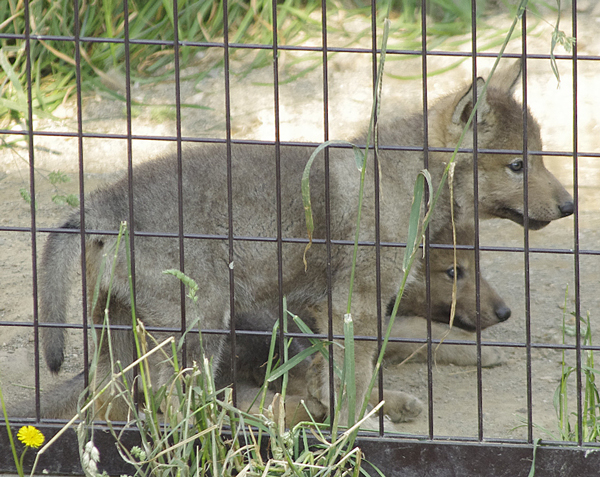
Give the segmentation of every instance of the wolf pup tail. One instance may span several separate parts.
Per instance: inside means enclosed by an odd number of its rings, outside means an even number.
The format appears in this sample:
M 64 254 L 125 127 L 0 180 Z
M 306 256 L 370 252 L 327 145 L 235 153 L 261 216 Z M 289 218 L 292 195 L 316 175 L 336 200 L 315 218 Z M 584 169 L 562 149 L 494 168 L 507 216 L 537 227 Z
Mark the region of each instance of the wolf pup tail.
M 58 386 L 46 392 L 42 392 L 40 398 L 40 409 L 42 418 L 51 419 L 69 419 L 78 413 L 78 404 L 80 395 L 84 392 L 85 386 L 84 371 Z M 35 399 L 28 398 L 17 402 L 9 403 L 7 407 L 7 415 L 11 417 L 28 418 L 36 418 L 36 406 Z
M 49 236 L 44 248 L 39 282 L 40 298 L 40 318 L 43 323 L 65 324 L 68 301 L 70 294 L 72 278 L 76 271 L 76 266 L 81 255 L 81 236 L 76 233 L 63 233 L 53 232 Z M 46 361 L 49 368 L 53 373 L 58 373 L 64 360 L 64 351 L 66 330 L 61 327 L 43 327 L 41 333 L 43 348 Z M 78 217 L 73 216 L 61 228 L 79 230 L 80 222 Z

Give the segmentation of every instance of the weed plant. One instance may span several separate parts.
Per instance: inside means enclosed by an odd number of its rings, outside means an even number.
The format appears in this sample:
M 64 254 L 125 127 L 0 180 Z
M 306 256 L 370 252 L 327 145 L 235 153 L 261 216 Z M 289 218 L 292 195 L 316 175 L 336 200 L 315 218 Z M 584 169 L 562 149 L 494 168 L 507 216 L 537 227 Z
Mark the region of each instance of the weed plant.
M 594 367 L 594 350 L 589 348 L 593 347 L 591 322 L 589 311 L 586 318 L 575 318 L 575 313 L 571 314 L 575 319 L 573 324 L 567 323 L 566 318 L 567 314 L 566 310 L 568 290 L 567 288 L 563 310 L 562 335 L 562 344 L 567 345 L 567 336 L 575 337 L 585 349 L 581 351 L 582 357 L 582 363 L 580 368 L 568 364 L 566 349 L 561 350 L 561 373 L 560 382 L 553 396 L 553 405 L 556 411 L 558 432 L 546 428 L 534 423 L 535 427 L 555 441 L 576 442 L 580 440 L 585 443 L 600 442 L 600 392 L 597 387 L 596 376 L 600 371 Z M 569 384 L 579 371 L 582 375 L 581 406 L 582 412 L 581 416 L 570 408 L 570 402 L 573 391 L 569 389 Z M 579 339 L 576 331 L 579 323 Z M 577 407 L 577 398 L 575 394 L 575 407 Z
M 582 351 L 583 359 L 580 367 L 568 365 L 567 362 L 565 349 L 563 349 L 561 363 L 561 378 L 553 397 L 553 404 L 556 412 L 558 432 L 553 431 L 534 423 L 532 425 L 554 441 L 573 442 L 593 443 L 600 442 L 600 394 L 595 380 L 596 374 L 600 372 L 594 366 L 594 349 L 586 349 Z M 571 325 L 566 322 L 566 311 L 568 292 L 567 288 L 563 310 L 562 337 L 562 344 L 566 345 L 566 336 L 577 336 L 577 321 L 579 321 L 579 338 L 581 345 L 586 347 L 593 347 L 590 314 L 588 313 L 585 319 L 580 317 Z M 568 384 L 570 379 L 581 371 L 583 387 L 581 395 L 582 405 L 581 417 L 578 411 L 569 410 L 569 393 Z M 541 438 L 535 438 L 534 443 L 532 464 L 529 477 L 535 477 L 535 464 L 536 452 L 541 442 Z M 573 312 L 572 317 L 577 316 Z
M 51 197 L 51 201 L 58 205 L 62 205 L 66 204 L 72 207 L 77 207 L 79 204 L 79 197 L 75 194 L 65 194 L 60 189 L 60 185 L 71 181 L 71 177 L 60 171 L 54 171 L 46 175 L 42 174 L 42 178 L 48 181 L 53 187 L 53 191 Z M 26 203 L 31 204 L 31 196 L 29 191 L 25 187 L 21 187 L 19 191 L 22 198 Z M 38 203 L 36 200 L 35 206 L 37 209 Z M 37 172 L 41 174 L 39 170 Z
M 0 3 L 0 126 L 23 121 L 27 116 L 27 57 L 25 48 L 26 8 L 28 2 L 30 34 L 52 36 L 47 39 L 31 40 L 30 47 L 33 114 L 39 118 L 52 118 L 52 111 L 75 92 L 75 45 L 72 39 L 76 31 L 74 8 L 78 7 L 82 85 L 84 89 L 99 88 L 124 101 L 117 78 L 122 77 L 125 69 L 125 50 L 122 43 L 97 41 L 102 38 L 123 40 L 126 28 L 124 5 L 122 0 L 105 0 L 97 2 L 82 0 L 5 0 Z M 170 42 L 174 41 L 175 21 L 172 0 L 156 1 L 129 1 L 127 13 L 129 36 L 129 56 L 131 81 L 141 84 L 172 80 L 174 50 Z M 184 73 L 180 80 L 192 79 L 199 82 L 213 67 L 223 62 L 222 50 L 218 46 L 223 43 L 224 0 L 178 0 L 177 30 L 179 41 L 196 43 L 197 47 L 180 47 L 180 67 L 201 63 L 200 73 Z M 253 2 L 229 1 L 227 14 L 229 26 L 228 40 L 230 44 L 273 45 L 273 13 L 271 0 L 258 0 Z M 279 0 L 277 14 L 278 44 L 305 44 L 307 40 L 321 41 L 320 0 Z M 468 33 L 471 27 L 471 0 L 428 0 L 428 49 L 438 48 L 447 38 Z M 370 35 L 370 21 L 365 21 L 361 31 L 352 31 L 344 25 L 353 17 L 369 18 L 372 4 L 365 0 L 334 0 L 327 3 L 328 33 L 346 39 L 347 45 L 356 45 L 359 40 Z M 392 10 L 394 46 L 405 49 L 421 49 L 420 0 L 393 0 Z M 270 64 L 272 53 L 266 49 L 250 50 L 244 49 L 242 53 L 247 59 L 250 51 L 251 62 L 246 61 L 241 73 Z M 303 69 L 305 73 L 319 66 L 321 55 L 316 53 L 297 60 L 311 62 Z M 492 28 L 497 33 L 482 43 L 482 49 L 500 44 L 505 32 Z M 377 0 L 377 22 L 382 21 L 388 9 L 388 0 Z M 495 2 L 480 0 L 478 4 L 478 19 L 483 18 Z M 444 43 L 444 48 L 452 50 L 469 39 Z M 287 80 L 299 77 L 297 72 Z M 234 48 L 230 51 L 235 55 L 239 50 Z
M 581 369 L 583 385 L 582 396 L 581 437 L 583 442 L 600 442 L 600 396 L 595 379 L 596 375 L 599 371 L 594 367 L 594 352 L 591 348 L 582 351 L 582 362 Z M 567 385 L 570 378 L 578 372 L 578 368 L 567 364 L 565 349 L 563 350 L 561 364 L 561 380 L 554 395 L 553 403 L 557 413 L 560 440 L 567 441 L 578 441 L 580 433 L 578 413 L 569 410 L 569 402 Z M 586 318 L 579 318 L 580 326 L 580 341 L 582 346 L 592 347 L 592 331 L 589 311 Z M 576 336 L 575 325 L 569 327 L 563 318 L 563 344 L 565 344 L 565 335 L 570 334 Z
M 145 330 L 132 309 L 132 317 L 137 359 L 125 368 L 111 359 L 112 368 L 118 371 L 108 377 L 96 375 L 97 354 L 93 359 L 91 367 L 92 396 L 65 428 L 80 420 L 77 429 L 82 467 L 87 476 L 96 477 L 102 456 L 94 443 L 94 417 L 103 417 L 116 442 L 121 458 L 135 468 L 136 476 L 280 476 L 358 476 L 361 471 L 362 453 L 354 444 L 354 435 L 359 427 L 378 410 L 379 405 L 353 426 L 341 433 L 330 435 L 323 430 L 330 428 L 313 420 L 299 422 L 290 429 L 286 428 L 285 400 L 286 370 L 277 369 L 278 364 L 274 358 L 278 323 L 273 331 L 265 382 L 257 397 L 258 405 L 251 411 L 234 407 L 231 388 L 218 389 L 215 384 L 211 361 L 202 354 L 201 360 L 184 369 L 179 365 L 178 356 L 184 341 L 197 338 L 187 333 L 176 342 L 173 336 L 159 343 Z M 112 343 L 110 317 L 106 310 L 100 333 L 93 332 L 96 349 L 101 349 L 103 342 Z M 110 420 L 110 408 L 116 401 L 128 407 L 128 420 L 121 428 Z M 199 285 L 178 271 L 166 271 L 185 283 L 192 306 L 198 306 L 196 293 Z M 168 382 L 157 388 L 156 369 L 150 363 L 158 360 L 172 371 Z M 136 429 L 140 433 L 141 444 L 130 449 L 121 442 L 121 436 L 129 429 Z M 266 403 L 268 382 L 284 375 L 282 394 L 269 395 L 272 402 Z M 126 224 L 121 224 L 112 260 L 116 258 L 122 239 L 129 244 Z M 61 436 L 60 432 L 39 453 L 35 461 Z M 108 404 L 99 405 L 100 399 L 110 393 Z M 131 380 L 132 370 L 137 367 L 139 373 Z M 198 333 L 199 344 L 202 350 L 202 334 Z M 136 389 L 140 390 L 141 397 L 138 402 Z M 95 307 L 98 290 L 92 299 Z M 198 323 L 191 323 L 190 329 Z

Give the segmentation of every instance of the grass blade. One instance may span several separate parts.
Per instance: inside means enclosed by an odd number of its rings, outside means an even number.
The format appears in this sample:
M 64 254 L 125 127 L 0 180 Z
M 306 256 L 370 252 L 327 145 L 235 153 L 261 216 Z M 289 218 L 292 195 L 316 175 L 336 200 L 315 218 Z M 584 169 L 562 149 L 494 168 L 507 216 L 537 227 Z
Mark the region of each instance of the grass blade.
M 346 314 L 344 317 L 344 362 L 346 382 L 341 384 L 346 388 L 348 412 L 348 421 L 347 426 L 352 427 L 355 423 L 356 393 L 355 359 L 353 322 L 351 314 Z
M 402 268 L 403 272 L 407 271 L 411 257 L 412 257 L 416 247 L 420 244 L 423 232 L 420 225 L 421 221 L 421 213 L 424 194 L 424 175 L 419 173 L 415 181 L 414 190 L 409 221 L 409 225 L 407 239 L 407 243 L 404 255 Z
M 309 347 L 305 349 L 288 360 L 271 373 L 267 380 L 268 382 L 272 382 L 290 371 L 294 367 L 308 357 L 315 353 L 320 351 L 319 347 L 313 344 Z
M 309 242 L 305 249 L 303 259 L 306 271 L 308 265 L 306 259 L 306 254 L 312 244 L 314 226 L 311 202 L 310 197 L 310 171 L 314 160 L 321 151 L 330 145 L 335 144 L 342 144 L 351 145 L 354 149 L 356 146 L 346 141 L 330 140 L 319 145 L 311 155 L 304 169 L 301 182 L 302 195 Z
M 535 467 L 536 453 L 540 443 L 541 438 L 538 438 L 534 440 L 533 447 L 533 451 L 532 462 L 530 472 L 529 471 L 528 477 L 534 477 L 535 473 Z

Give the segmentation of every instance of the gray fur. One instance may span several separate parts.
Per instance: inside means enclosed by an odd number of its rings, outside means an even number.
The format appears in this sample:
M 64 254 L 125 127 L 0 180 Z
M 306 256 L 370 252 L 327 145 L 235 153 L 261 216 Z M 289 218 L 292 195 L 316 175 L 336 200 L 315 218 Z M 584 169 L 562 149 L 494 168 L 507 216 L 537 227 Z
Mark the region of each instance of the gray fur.
M 40 316 L 45 317 L 57 317 L 54 321 L 58 323 L 66 323 L 65 312 L 71 292 L 71 279 L 76 274 L 78 262 L 81 252 L 80 242 L 81 236 L 77 234 L 50 234 L 44 248 L 40 270 L 40 281 L 42 288 L 40 295 Z M 47 364 L 50 370 L 55 373 L 59 371 L 64 359 L 65 330 L 61 328 L 42 328 L 42 343 Z M 63 224 L 62 228 L 71 229 L 80 229 L 78 217 L 73 216 L 72 219 Z

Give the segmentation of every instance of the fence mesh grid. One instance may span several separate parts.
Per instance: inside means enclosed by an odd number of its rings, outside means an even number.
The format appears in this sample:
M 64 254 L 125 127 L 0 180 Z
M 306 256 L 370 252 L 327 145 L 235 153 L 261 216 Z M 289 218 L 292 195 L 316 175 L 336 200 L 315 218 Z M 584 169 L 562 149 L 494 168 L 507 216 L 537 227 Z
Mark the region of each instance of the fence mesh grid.
M 285 246 L 308 243 L 307 237 L 288 237 L 282 227 L 281 165 L 285 158 L 281 148 L 316 146 L 326 140 L 352 137 L 366 123 L 371 100 L 377 92 L 376 79 L 381 50 L 383 3 L 372 2 L 370 15 L 356 17 L 325 1 L 299 22 L 313 33 L 305 38 L 288 28 L 290 5 L 275 1 L 264 11 L 255 11 L 250 24 L 269 32 L 270 41 L 247 39 L 241 26 L 227 16 L 237 4 L 215 3 L 212 17 L 220 4 L 222 35 L 199 32 L 212 26 L 196 22 L 195 34 L 205 41 L 194 40 L 186 11 L 194 2 L 174 2 L 157 14 L 167 17 L 172 39 L 161 30 L 138 32 L 138 6 L 123 1 L 119 18 L 122 31 L 96 37 L 88 36 L 89 6 L 76 0 L 65 12 L 73 16 L 71 35 L 44 31 L 39 2 L 24 0 L 24 31 L 7 32 L 12 18 L 0 18 L 0 38 L 4 65 L 16 65 L 16 55 L 25 54 L 26 64 L 18 79 L 24 97 L 18 124 L 3 122 L 5 176 L 3 189 L 17 194 L 20 183 L 32 201 L 10 200 L 0 227 L 8 293 L 23 287 L 32 299 L 23 317 L 8 297 L 0 321 L 6 367 L 14 351 L 34 377 L 23 382 L 35 390 L 36 423 L 56 423 L 43 417 L 39 396 L 60 379 L 47 374 L 40 350 L 40 329 L 58 326 L 39 321 L 38 277 L 40 253 L 48 233 L 79 234 L 82 251 L 80 279 L 74 280 L 79 300 L 66 326 L 80 342 L 67 360 L 71 374 L 84 370 L 86 379 L 92 350 L 88 348 L 88 285 L 86 281 L 86 234 L 117 235 L 117 231 L 88 229 L 85 206 L 88 192 L 125 171 L 128 178 L 128 224 L 133 224 L 130 242 L 135 296 L 135 237 L 163 237 L 178 240 L 178 262 L 172 266 L 185 272 L 188 241 L 227 241 L 229 264 L 235 261 L 236 242 L 273 244 L 277 248 L 278 317 L 283 320 Z M 595 229 L 596 150 L 593 135 L 593 78 L 598 59 L 589 40 L 578 33 L 578 5 L 574 0 L 560 14 L 575 41 L 570 52 L 549 53 L 551 30 L 543 27 L 549 12 L 538 13 L 531 4 L 518 21 L 517 33 L 503 57 L 521 62 L 522 75 L 517 84 L 524 118 L 547 100 L 549 106 L 540 116 L 543 139 L 552 138 L 542 150 L 528 150 L 529 120 L 523 121 L 523 149 L 460 149 L 474 156 L 512 154 L 524 161 L 524 183 L 534 171 L 527 162 L 542 155 L 573 194 L 574 214 L 533 233 L 525 215 L 523 227 L 475 221 L 474 243 L 459 249 L 474 250 L 476 316 L 481 315 L 482 275 L 490 278 L 503 294 L 518 291 L 518 296 L 504 297 L 514 311 L 511 320 L 488 331 L 477 325 L 471 338 L 450 340 L 450 346 L 469 345 L 476 350 L 474 366 L 453 369 L 436 364 L 436 345 L 429 319 L 425 337 L 391 337 L 391 342 L 425 345 L 426 363 L 405 365 L 406 372 L 390 366 L 381 370 L 377 385 L 380 400 L 389 385 L 418 395 L 427 405 L 415 422 L 393 425 L 380 414 L 378 436 L 468 442 L 533 443 L 554 420 L 552 402 L 562 371 L 556 362 L 566 352 L 576 370 L 570 389 L 577 417 L 571 421 L 571 439 L 584 445 L 585 375 L 586 357 L 600 348 L 583 342 L 585 321 L 569 320 L 569 312 L 580 318 L 596 306 L 594 258 L 600 254 Z M 380 272 L 382 250 L 403 249 L 405 242 L 384 242 L 379 235 L 379 152 L 422 150 L 425 170 L 431 154 L 453 150 L 429 144 L 433 103 L 445 93 L 488 73 L 499 48 L 493 37 L 505 33 L 512 17 L 502 11 L 482 16 L 472 0 L 470 32 L 461 35 L 456 47 L 441 36 L 433 7 L 423 0 L 414 18 L 421 23 L 413 41 L 406 40 L 399 17 L 411 9 L 391 11 L 394 28 L 388 48 L 380 117 L 382 123 L 410 102 L 423 113 L 424 145 L 386 144 L 374 152 L 367 180 L 375 181 L 375 240 L 360 241 L 359 246 L 375 247 L 378 335 L 359 339 L 382 341 L 387 319 Z M 224 144 L 227 152 L 227 214 L 222 235 L 184 232 L 184 172 L 182 158 L 190 146 L 200 143 Z M 232 146 L 272 145 L 277 196 L 275 236 L 247 236 L 235 232 L 233 197 Z M 135 230 L 134 186 L 136 167 L 157 152 L 173 151 L 177 158 L 178 229 L 165 233 Z M 63 121 L 44 115 L 36 71 L 40 53 L 74 67 L 74 81 L 62 107 Z M 80 202 L 79 228 L 57 228 L 66 212 L 43 196 L 52 188 L 40 182 L 51 169 L 68 171 Z M 101 69 L 91 63 L 90 51 L 98 43 L 122 51 L 122 63 Z M 229 336 L 232 380 L 237 383 L 236 339 L 252 332 L 236 332 L 234 319 L 227 330 L 203 330 Z M 143 47 L 152 46 L 160 83 L 141 73 Z M 321 337 L 333 341 L 332 268 L 327 269 L 327 307 L 330 326 Z M 486 369 L 482 356 L 487 349 L 502 350 L 509 356 L 502 366 Z M 148 330 L 183 334 L 190 319 L 183 304 L 179 324 L 166 329 L 149 324 Z M 332 247 L 353 245 L 330 235 L 329 211 L 326 235 L 314 243 L 325 246 L 330 259 Z M 431 262 L 428 253 L 424 261 L 428 315 L 432 315 Z M 236 317 L 236 267 L 229 267 L 229 308 Z M 22 398 L 8 375 L 2 382 L 8 401 Z M 479 214 L 478 160 L 473 161 L 476 218 Z M 563 304 L 567 284 L 567 327 L 562 327 L 563 311 L 542 301 Z M 73 44 L 72 56 L 62 54 L 52 44 Z M 3 95 L 15 79 L 4 66 Z M 548 66 L 555 61 L 561 74 L 561 87 Z M 345 67 L 358 78 L 353 85 L 339 71 Z M 474 121 L 472 143 L 485 131 Z M 525 211 L 532 199 L 526 186 L 522 197 Z M 8 267 L 21 269 L 26 279 L 17 280 Z M 431 245 L 427 233 L 424 248 L 447 249 L 444 245 Z M 330 388 L 334 381 L 333 360 L 329 362 Z M 18 243 L 21 262 L 11 260 Z M 348 41 L 349 33 L 360 27 L 362 33 Z M 583 13 L 598 16 L 592 4 Z M 182 282 L 180 292 L 182 305 L 187 295 Z M 13 163 L 21 155 L 29 165 Z M 468 423 L 451 430 L 460 420 Z

